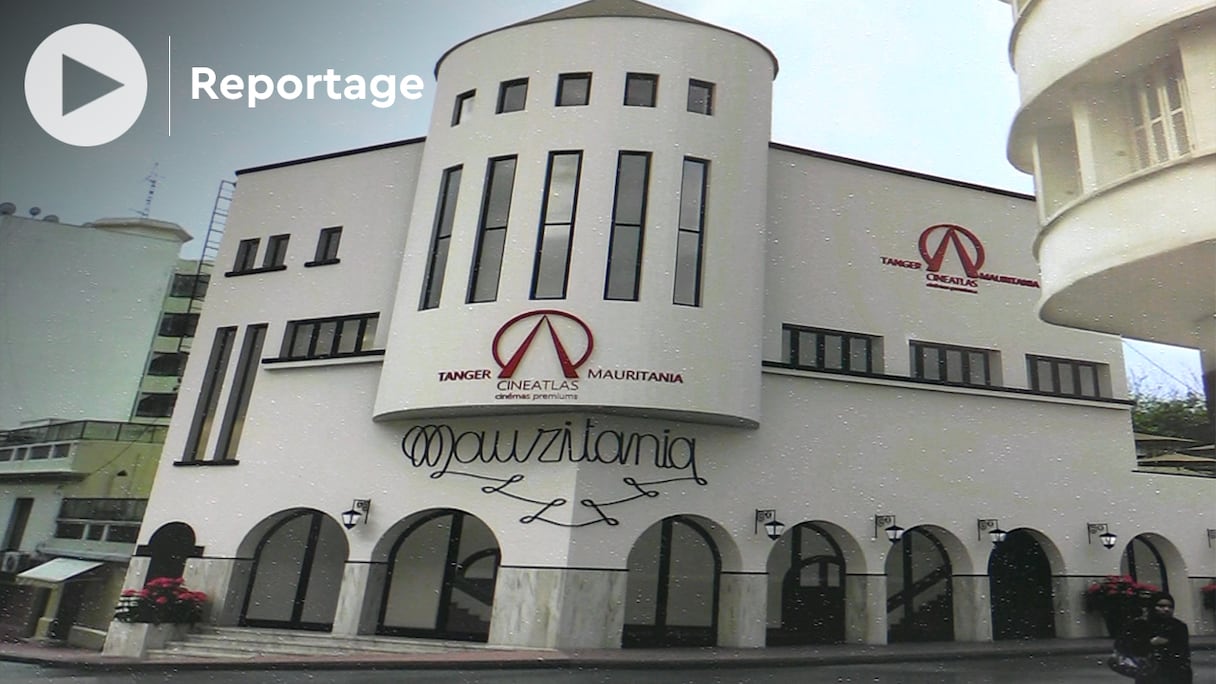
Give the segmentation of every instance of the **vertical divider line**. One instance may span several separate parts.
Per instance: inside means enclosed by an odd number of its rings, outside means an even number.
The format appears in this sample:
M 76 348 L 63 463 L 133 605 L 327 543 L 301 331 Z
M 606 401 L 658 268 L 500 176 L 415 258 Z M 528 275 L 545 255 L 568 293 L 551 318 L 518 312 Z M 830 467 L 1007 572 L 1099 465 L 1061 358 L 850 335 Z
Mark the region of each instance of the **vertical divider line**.
M 167 79 L 168 83 L 167 94 L 167 127 L 168 133 L 167 137 L 171 137 L 172 121 L 171 122 L 172 112 L 172 58 L 171 35 L 168 35 L 167 50 Z

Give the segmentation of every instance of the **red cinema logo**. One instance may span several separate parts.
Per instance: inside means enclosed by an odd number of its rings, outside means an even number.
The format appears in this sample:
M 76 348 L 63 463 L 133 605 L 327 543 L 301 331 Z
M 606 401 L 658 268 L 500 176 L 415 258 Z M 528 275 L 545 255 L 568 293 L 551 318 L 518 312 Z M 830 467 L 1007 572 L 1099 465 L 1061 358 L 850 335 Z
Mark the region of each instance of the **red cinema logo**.
M 590 328 L 580 319 L 566 312 L 546 309 L 527 312 L 508 320 L 496 333 L 492 345 L 493 358 L 500 368 L 499 378 L 512 378 L 522 360 L 532 347 L 542 329 L 546 330 L 564 377 L 570 379 L 579 379 L 578 370 L 592 354 L 594 340 Z M 509 341 L 513 342 L 526 330 L 522 341 L 509 350 L 509 359 L 503 352 Z
M 952 246 L 968 278 L 979 278 L 985 258 L 985 253 L 981 242 L 972 232 L 965 228 L 954 224 L 937 224 L 926 229 L 921 233 L 918 243 L 920 253 L 926 264 L 928 272 L 939 272 L 949 248 Z M 932 254 L 929 248 L 931 237 L 940 233 L 941 235 Z

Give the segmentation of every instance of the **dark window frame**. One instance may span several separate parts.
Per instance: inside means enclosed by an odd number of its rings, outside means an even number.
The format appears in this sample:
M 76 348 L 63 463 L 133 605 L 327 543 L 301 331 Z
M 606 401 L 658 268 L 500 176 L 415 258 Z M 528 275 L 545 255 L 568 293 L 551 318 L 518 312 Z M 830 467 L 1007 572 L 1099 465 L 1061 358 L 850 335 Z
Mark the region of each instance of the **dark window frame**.
M 332 226 L 320 229 L 313 260 L 304 263 L 304 267 L 313 267 L 341 263 L 337 255 L 339 250 L 343 226 Z
M 250 238 L 240 240 L 234 262 L 232 270 L 226 273 L 227 276 L 238 275 L 256 271 L 256 258 L 261 242 L 260 238 Z
M 658 85 L 659 75 L 651 73 L 629 72 L 626 75 L 623 97 L 623 106 L 636 107 L 644 107 L 653 108 L 657 106 Z M 650 83 L 649 96 L 640 100 L 631 102 L 631 92 L 630 83 Z
M 500 84 L 496 108 L 496 114 L 512 113 L 513 112 L 526 110 L 528 83 L 529 79 L 525 77 L 501 82 Z M 522 101 L 516 109 L 509 100 L 514 89 L 521 87 L 523 88 Z M 508 106 L 513 108 L 507 109 Z
M 534 259 L 534 264 L 529 299 L 538 300 L 565 299 L 568 289 L 573 240 L 576 221 L 583 157 L 583 150 L 550 151 L 548 158 L 541 213 Z M 575 156 L 575 172 L 572 186 L 568 221 L 553 221 L 549 215 L 550 203 L 553 192 L 552 184 L 555 159 L 565 156 Z M 563 275 L 559 294 L 541 296 L 538 292 L 545 256 L 544 247 L 550 229 L 566 231 L 564 254 L 560 255 Z
M 709 116 L 713 116 L 714 108 L 715 84 L 712 82 L 689 78 L 688 85 L 687 112 Z M 704 91 L 704 107 L 697 107 L 696 104 L 702 99 L 699 97 L 694 97 L 694 89 L 700 89 Z
M 471 115 L 471 105 L 474 100 L 476 93 L 476 89 L 471 89 L 457 95 L 454 102 L 454 107 L 451 120 L 451 126 L 458 126 L 464 119 L 466 114 L 464 107 L 467 102 L 470 106 L 469 113 Z
M 371 347 L 364 347 L 364 340 L 368 333 L 368 324 L 378 327 L 380 312 L 358 314 L 287 321 L 279 356 L 272 359 L 264 359 L 263 363 L 274 362 L 322 360 L 365 356 L 371 354 L 382 354 L 384 350 Z M 333 325 L 332 336 L 328 341 L 329 351 L 318 350 L 318 343 L 322 341 L 322 332 L 329 323 Z M 296 346 L 303 341 L 299 339 L 301 334 L 308 334 L 307 349 L 303 354 L 294 353 Z M 343 340 L 353 338 L 353 343 L 350 351 L 342 351 Z M 349 323 L 354 323 L 358 326 L 348 338 Z M 375 332 L 368 344 L 374 345 Z
M 215 334 L 191 424 L 179 463 L 200 462 L 199 454 L 206 446 L 214 420 L 228 365 L 237 328 L 236 326 L 225 326 L 217 329 Z
M 133 415 L 137 417 L 150 418 L 167 418 L 172 415 L 177 398 L 177 392 L 141 392 L 138 397 Z
M 682 166 L 680 208 L 677 223 L 676 261 L 673 270 L 673 305 L 700 307 L 702 300 L 703 263 L 705 239 L 705 223 L 707 212 L 710 165 L 709 160 L 692 157 L 684 157 Z M 686 227 L 684 212 L 685 204 L 683 195 L 689 164 L 700 167 L 701 181 L 699 192 L 699 202 L 695 219 L 695 229 Z M 692 301 L 681 301 L 680 294 L 681 284 L 688 275 L 682 275 L 681 262 L 682 246 L 684 242 L 681 238 L 687 235 L 695 235 L 695 255 L 692 278 Z
M 458 201 L 463 165 L 457 165 L 444 170 L 440 184 L 440 192 L 435 213 L 430 248 L 419 305 L 419 310 L 437 309 L 440 304 L 453 227 L 456 206 Z
M 277 234 L 269 237 L 267 241 L 267 247 L 264 256 L 261 270 L 265 271 L 277 269 L 285 268 L 285 261 L 290 238 L 290 234 Z
M 184 298 L 204 298 L 209 286 L 210 274 L 204 273 L 199 274 L 193 273 L 174 273 L 169 296 Z
M 653 159 L 651 152 L 639 151 L 620 151 L 618 157 L 613 202 L 613 211 L 610 230 L 605 279 L 604 299 L 611 301 L 638 301 L 640 294 L 640 284 L 645 237 L 646 216 L 648 207 L 648 192 Z M 622 164 L 625 158 L 637 156 L 645 159 L 645 170 L 643 174 L 640 191 L 639 224 L 620 222 L 618 215 L 621 203 L 621 176 Z M 616 254 L 616 236 L 618 227 L 636 229 L 638 233 L 636 245 L 632 245 L 634 262 L 632 278 L 632 292 L 630 296 L 610 296 L 613 289 L 613 261 L 620 256 Z
M 518 169 L 518 159 L 516 154 L 488 159 L 482 198 L 482 203 L 466 298 L 467 304 L 491 302 L 496 301 L 501 277 L 502 264 L 506 248 L 506 240 L 510 222 L 510 215 L 513 198 L 515 176 Z M 494 186 L 495 173 L 498 164 L 511 162 L 510 176 L 506 190 L 506 205 L 503 211 L 503 225 L 489 225 L 491 205 L 496 193 L 499 189 Z M 496 236 L 500 231 L 502 248 L 499 252 L 497 262 L 494 266 L 494 285 L 492 293 L 485 293 L 479 296 L 478 292 L 483 284 L 482 278 L 489 272 L 486 249 L 490 238 Z
M 252 324 L 247 327 L 239 355 L 232 388 L 221 424 L 215 454 L 215 461 L 236 461 L 236 452 L 243 429 L 258 368 L 258 361 L 261 355 L 268 327 L 266 323 Z
M 1108 372 L 1109 365 L 1096 362 L 1032 354 L 1026 354 L 1027 368 L 1030 387 L 1033 391 L 1060 396 L 1088 399 L 1110 398 L 1103 388 L 1104 372 Z M 1050 387 L 1043 387 L 1039 377 L 1038 363 L 1047 363 L 1050 369 Z M 1089 394 L 1083 391 L 1082 369 L 1087 369 L 1092 373 L 1093 393 Z M 1069 374 L 1074 392 L 1065 392 L 1061 376 L 1066 370 Z
M 572 72 L 558 75 L 555 102 L 555 107 L 570 107 L 585 106 L 589 105 L 592 80 L 592 72 Z M 566 92 L 566 85 L 575 81 L 585 81 L 586 88 L 581 102 L 563 102 L 563 96 Z
M 862 333 L 784 323 L 782 328 L 786 357 L 790 367 L 805 370 L 841 373 L 853 375 L 881 375 L 881 337 Z M 840 339 L 840 364 L 836 366 L 828 365 L 828 337 Z M 853 351 L 854 344 L 864 348 L 864 369 L 859 370 L 852 367 Z M 811 336 L 814 346 L 814 351 L 805 350 L 804 336 Z
M 162 316 L 158 328 L 158 336 L 164 337 L 181 338 L 193 337 L 196 332 L 200 313 L 182 312 L 165 312 Z
M 909 342 L 911 359 L 911 376 L 915 379 L 944 385 L 978 387 L 996 387 L 993 365 L 994 350 L 914 340 Z M 936 369 L 938 377 L 934 378 L 925 375 L 925 359 L 921 350 L 931 350 L 936 352 Z M 960 370 L 963 380 L 949 380 L 949 357 L 950 353 L 959 353 Z M 981 379 L 977 382 L 972 365 L 972 355 L 979 355 L 982 360 Z
M 183 373 L 188 358 L 188 354 L 184 352 L 153 352 L 148 364 L 146 375 L 157 377 L 180 377 Z

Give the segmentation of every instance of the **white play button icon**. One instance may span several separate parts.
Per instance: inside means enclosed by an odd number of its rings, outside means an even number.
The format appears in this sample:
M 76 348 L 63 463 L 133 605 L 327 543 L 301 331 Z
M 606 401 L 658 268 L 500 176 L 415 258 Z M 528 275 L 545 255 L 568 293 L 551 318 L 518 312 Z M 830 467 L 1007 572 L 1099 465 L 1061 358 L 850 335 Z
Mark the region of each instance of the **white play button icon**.
M 147 91 L 147 77 L 143 62 L 133 45 L 112 29 L 94 24 L 76 24 L 59 30 L 47 37 L 33 53 L 26 70 L 25 91 L 28 106 L 37 123 L 50 135 L 67 144 L 88 147 L 104 144 L 118 138 L 132 126 L 142 111 Z

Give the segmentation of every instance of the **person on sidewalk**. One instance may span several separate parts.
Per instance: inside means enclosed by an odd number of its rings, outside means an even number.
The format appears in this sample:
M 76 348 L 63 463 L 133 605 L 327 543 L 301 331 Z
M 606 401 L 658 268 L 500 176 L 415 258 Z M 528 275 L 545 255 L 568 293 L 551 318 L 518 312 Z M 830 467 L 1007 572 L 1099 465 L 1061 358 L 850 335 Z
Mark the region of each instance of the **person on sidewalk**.
M 1184 622 L 1173 617 L 1175 601 L 1171 595 L 1161 592 L 1153 596 L 1147 615 L 1133 620 L 1119 640 L 1118 647 L 1120 651 L 1139 657 L 1151 657 L 1156 666 L 1153 672 L 1147 676 L 1134 678 L 1137 684 L 1193 684 L 1188 628 Z

